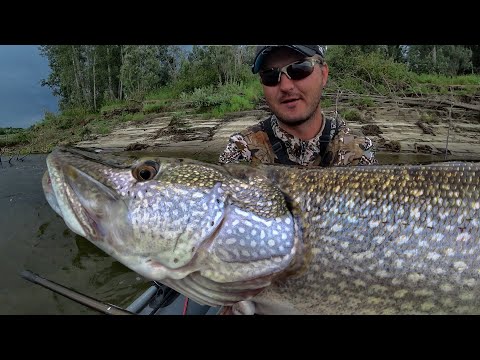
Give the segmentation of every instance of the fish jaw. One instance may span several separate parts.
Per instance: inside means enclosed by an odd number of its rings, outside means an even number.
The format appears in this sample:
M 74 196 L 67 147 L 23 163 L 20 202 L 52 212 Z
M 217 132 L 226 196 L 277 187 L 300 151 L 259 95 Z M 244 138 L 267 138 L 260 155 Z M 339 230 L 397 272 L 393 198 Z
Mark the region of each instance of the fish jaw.
M 59 216 L 63 217 L 63 216 L 53 191 L 51 180 L 48 171 L 45 171 L 45 172 L 42 178 L 42 186 L 44 193 L 45 196 L 48 203 L 51 207 Z
M 63 219 L 66 225 L 75 233 L 85 238 L 89 238 L 86 231 L 77 217 L 77 215 L 70 204 L 72 204 L 68 197 L 73 195 L 73 191 L 69 189 L 66 182 L 64 173 L 60 171 L 60 167 L 50 155 L 47 158 L 47 171 L 42 180 L 43 188 L 47 201 L 50 205 Z
M 125 240 L 133 237 L 129 226 L 125 226 L 129 223 L 128 209 L 127 204 L 111 189 L 81 170 L 71 165 L 67 162 L 63 162 L 54 156 L 49 156 L 47 160 L 48 176 L 44 176 L 44 190 L 47 200 L 54 210 L 62 216 L 67 226 L 74 232 L 89 240 L 109 254 L 122 252 Z

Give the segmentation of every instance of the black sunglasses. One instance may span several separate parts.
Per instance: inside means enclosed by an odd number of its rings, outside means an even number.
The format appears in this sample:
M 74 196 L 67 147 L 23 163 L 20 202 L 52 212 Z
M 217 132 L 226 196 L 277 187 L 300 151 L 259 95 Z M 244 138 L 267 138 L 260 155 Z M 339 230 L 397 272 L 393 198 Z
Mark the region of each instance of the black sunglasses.
M 307 77 L 312 73 L 314 69 L 315 63 L 322 64 L 324 63 L 319 59 L 313 58 L 309 58 L 304 60 L 294 62 L 285 66 L 281 68 L 272 68 L 260 71 L 259 73 L 262 84 L 266 86 L 275 86 L 279 83 L 281 78 L 281 74 L 284 73 L 289 79 L 294 80 L 299 80 L 303 79 Z

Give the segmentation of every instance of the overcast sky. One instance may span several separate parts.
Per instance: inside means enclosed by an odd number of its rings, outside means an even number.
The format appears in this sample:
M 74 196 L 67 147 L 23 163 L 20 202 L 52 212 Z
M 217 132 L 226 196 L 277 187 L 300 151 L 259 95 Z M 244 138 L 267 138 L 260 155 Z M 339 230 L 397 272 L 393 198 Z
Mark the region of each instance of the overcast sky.
M 49 72 L 49 68 L 47 59 L 41 56 L 37 45 L 0 45 L 0 127 L 21 127 L 26 128 L 42 119 L 46 109 L 47 111 L 58 112 L 57 98 L 52 95 L 50 88 L 40 86 L 41 79 L 47 79 Z

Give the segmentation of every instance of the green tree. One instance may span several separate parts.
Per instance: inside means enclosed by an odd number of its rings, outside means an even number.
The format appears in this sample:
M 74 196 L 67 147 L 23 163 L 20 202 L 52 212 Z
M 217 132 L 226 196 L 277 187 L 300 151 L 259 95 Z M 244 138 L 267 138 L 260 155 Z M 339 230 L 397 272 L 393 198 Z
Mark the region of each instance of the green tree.
M 194 89 L 210 85 L 216 86 L 225 84 L 242 82 L 251 77 L 250 65 L 253 58 L 253 47 L 236 45 L 228 46 L 201 46 L 195 45 L 188 57 L 182 64 L 177 82 L 177 86 L 184 91 L 193 91 Z
M 120 62 L 120 50 L 118 45 L 42 45 L 39 52 L 48 59 L 51 72 L 47 79 L 42 80 L 42 85 L 50 87 L 54 95 L 60 97 L 60 108 L 81 107 L 92 110 L 97 110 L 105 101 L 117 98 L 116 88 L 119 82 Z
M 470 46 L 466 46 L 472 51 L 472 59 L 471 57 L 472 63 L 472 72 L 476 74 L 480 74 L 480 45 L 468 45 Z
M 172 75 L 176 74 L 177 68 L 172 50 L 169 46 L 163 45 L 125 45 L 122 49 L 121 82 L 122 80 L 123 91 L 126 98 L 131 98 L 144 95 L 148 92 L 165 85 L 170 82 Z
M 453 76 L 467 73 L 472 71 L 472 51 L 466 47 L 461 45 L 411 45 L 408 50 L 408 63 L 411 70 L 417 73 L 435 73 L 437 74 Z
M 338 45 L 334 46 L 329 46 L 326 58 L 330 68 L 330 79 L 329 83 L 342 89 L 346 88 L 354 90 L 359 93 L 376 93 L 384 95 L 407 89 L 412 79 L 412 75 L 408 70 L 406 64 L 397 62 L 387 55 L 386 47 L 379 46 L 374 49 L 363 49 L 359 46 Z
M 40 46 L 40 54 L 48 59 L 51 71 L 47 79 L 43 79 L 41 83 L 43 86 L 47 86 L 51 88 L 54 95 L 59 97 L 59 103 L 60 109 L 72 106 L 77 106 L 83 104 L 80 81 L 77 73 L 75 63 L 78 63 L 77 53 L 74 51 L 73 46 L 45 45 Z

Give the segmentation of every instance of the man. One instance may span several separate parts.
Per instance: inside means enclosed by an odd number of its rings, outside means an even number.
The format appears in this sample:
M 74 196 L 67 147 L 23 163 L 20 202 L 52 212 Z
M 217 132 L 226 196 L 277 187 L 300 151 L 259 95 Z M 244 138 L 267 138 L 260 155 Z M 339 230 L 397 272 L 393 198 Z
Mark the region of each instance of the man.
M 253 164 L 264 163 L 278 163 L 290 165 L 321 166 L 367 165 L 377 163 L 374 154 L 372 141 L 365 137 L 358 137 L 352 134 L 343 120 L 326 117 L 321 110 L 320 102 L 323 89 L 327 83 L 329 70 L 324 58 L 324 48 L 319 45 L 270 45 L 257 47 L 256 54 L 252 68 L 254 74 L 259 73 L 266 101 L 273 115 L 259 123 L 231 136 L 225 150 L 219 157 L 220 163 L 240 162 L 245 161 Z

